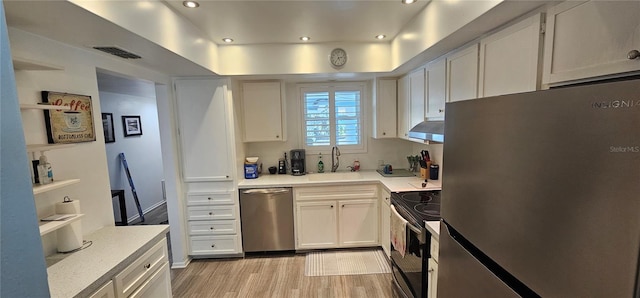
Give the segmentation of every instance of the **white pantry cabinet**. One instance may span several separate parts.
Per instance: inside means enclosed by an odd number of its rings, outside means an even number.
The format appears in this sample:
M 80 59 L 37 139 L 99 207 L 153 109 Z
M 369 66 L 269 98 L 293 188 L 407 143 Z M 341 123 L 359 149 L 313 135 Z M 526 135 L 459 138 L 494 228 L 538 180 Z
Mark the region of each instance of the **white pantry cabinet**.
M 183 182 L 231 181 L 232 177 L 232 159 L 229 142 L 232 132 L 228 116 L 231 112 L 229 99 L 227 93 L 227 79 L 181 79 L 174 82 L 176 98 L 182 170 Z
M 267 82 L 242 82 L 242 98 L 243 120 L 243 138 L 244 142 L 286 141 L 285 109 L 284 90 L 284 84 L 279 81 L 271 81 Z
M 477 98 L 478 80 L 478 64 L 479 46 L 477 43 L 460 50 L 450 55 L 446 59 L 447 67 L 446 71 L 447 79 L 446 86 L 447 84 L 446 94 L 447 98 L 447 102 L 452 102 Z
M 562 82 L 572 81 L 600 76 L 616 74 L 640 70 L 640 58 L 629 59 L 628 54 L 634 50 L 640 51 L 640 1 L 565 1 L 549 9 L 547 13 L 547 21 L 545 41 L 543 84 L 556 84 Z
M 408 75 L 409 80 L 410 100 L 410 113 L 409 130 L 425 120 L 425 71 L 423 67 L 413 72 Z
M 540 85 L 540 76 L 539 65 L 542 49 L 541 21 L 544 16 L 537 14 L 487 37 L 481 40 L 480 45 L 479 97 L 484 97 L 532 91 L 538 90 Z
M 397 92 L 398 96 L 397 101 L 397 137 L 404 139 L 409 139 L 408 134 L 411 127 L 409 127 L 410 123 L 410 89 L 409 80 L 408 76 L 404 76 L 398 80 L 397 85 Z
M 446 95 L 446 58 L 441 58 L 426 65 L 425 74 L 425 117 L 435 119 L 444 117 Z
M 373 103 L 374 115 L 372 137 L 377 139 L 386 138 L 395 138 L 397 135 L 397 115 L 396 111 L 397 105 L 397 81 L 394 79 L 376 79 L 374 83 L 374 98 Z
M 379 245 L 378 216 L 378 207 L 377 185 L 351 185 L 349 186 L 305 187 L 294 188 L 295 210 L 295 217 L 296 249 L 311 249 L 353 247 L 369 247 Z

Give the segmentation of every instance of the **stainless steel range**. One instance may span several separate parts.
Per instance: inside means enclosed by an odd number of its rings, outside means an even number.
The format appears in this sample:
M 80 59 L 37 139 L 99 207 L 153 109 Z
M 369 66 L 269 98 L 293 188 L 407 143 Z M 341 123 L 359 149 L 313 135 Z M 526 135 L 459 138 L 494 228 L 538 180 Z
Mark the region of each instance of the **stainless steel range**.
M 411 192 L 392 193 L 391 198 L 391 203 L 395 208 L 401 217 L 407 221 L 407 226 L 406 251 L 404 257 L 392 245 L 391 254 L 391 261 L 395 294 L 401 297 L 427 297 L 428 282 L 427 275 L 427 267 L 430 256 L 430 237 L 425 227 L 425 221 L 440 221 L 440 207 L 441 191 L 415 191 Z

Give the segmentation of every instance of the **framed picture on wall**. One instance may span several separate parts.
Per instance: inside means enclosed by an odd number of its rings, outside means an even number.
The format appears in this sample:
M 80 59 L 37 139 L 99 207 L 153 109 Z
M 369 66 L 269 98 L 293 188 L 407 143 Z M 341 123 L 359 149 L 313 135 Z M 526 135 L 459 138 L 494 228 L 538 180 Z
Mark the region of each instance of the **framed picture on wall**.
M 104 135 L 105 139 L 105 143 L 111 143 L 115 142 L 114 126 L 113 121 L 113 117 L 112 113 L 102 113 L 102 119 Z
M 43 102 L 54 106 L 69 107 L 69 110 L 59 110 L 53 109 L 44 111 L 45 122 L 48 142 L 50 144 L 63 144 L 96 141 L 93 121 L 91 96 L 47 91 L 41 92 Z
M 140 116 L 122 116 L 122 120 L 124 133 L 124 137 L 137 136 L 142 135 L 141 119 Z

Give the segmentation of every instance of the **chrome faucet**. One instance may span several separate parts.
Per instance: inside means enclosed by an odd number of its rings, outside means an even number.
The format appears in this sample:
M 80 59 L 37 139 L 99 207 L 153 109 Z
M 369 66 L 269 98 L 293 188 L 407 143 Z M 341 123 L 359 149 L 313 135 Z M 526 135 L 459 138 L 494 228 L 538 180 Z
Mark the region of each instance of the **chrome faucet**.
M 332 163 L 331 172 L 336 172 L 336 171 L 339 166 L 339 160 L 340 152 L 337 146 L 333 146 L 332 149 Z

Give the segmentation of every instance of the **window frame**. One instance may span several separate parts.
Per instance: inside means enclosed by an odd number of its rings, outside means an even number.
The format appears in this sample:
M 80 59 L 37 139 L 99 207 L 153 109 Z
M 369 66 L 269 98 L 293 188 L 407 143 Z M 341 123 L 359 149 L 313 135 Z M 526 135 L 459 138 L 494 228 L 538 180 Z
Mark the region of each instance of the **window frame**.
M 360 91 L 360 97 L 359 126 L 360 130 L 359 134 L 360 142 L 358 145 L 337 145 L 342 153 L 367 153 L 367 136 L 368 132 L 367 117 L 368 105 L 366 89 L 366 82 L 332 82 L 330 83 L 309 83 L 297 85 L 300 108 L 300 138 L 302 148 L 309 154 L 319 154 L 317 153 L 329 154 L 336 141 L 336 130 L 337 124 L 335 106 L 335 93 L 342 91 Z M 311 92 L 329 92 L 329 121 L 331 134 L 330 145 L 326 146 L 308 146 L 306 140 L 305 103 L 305 94 Z

